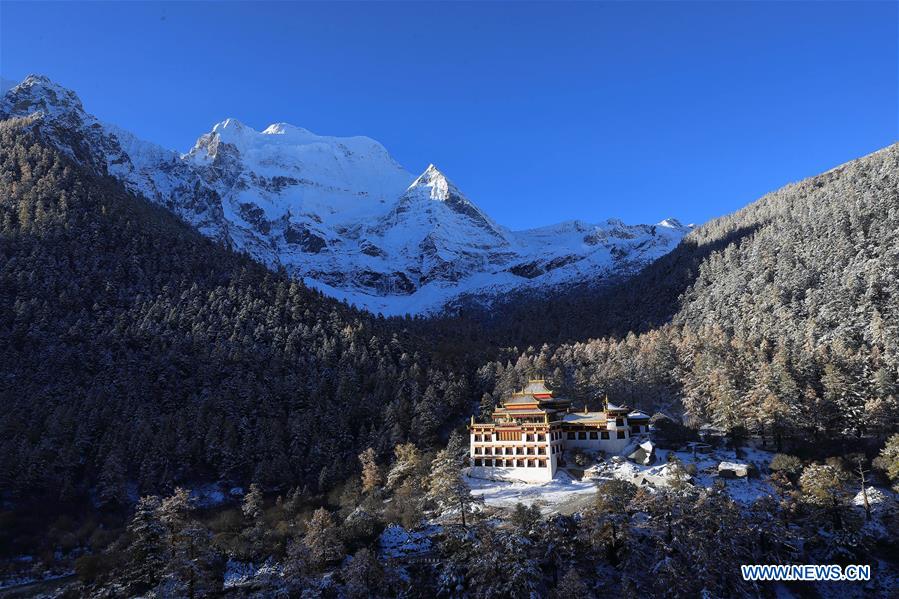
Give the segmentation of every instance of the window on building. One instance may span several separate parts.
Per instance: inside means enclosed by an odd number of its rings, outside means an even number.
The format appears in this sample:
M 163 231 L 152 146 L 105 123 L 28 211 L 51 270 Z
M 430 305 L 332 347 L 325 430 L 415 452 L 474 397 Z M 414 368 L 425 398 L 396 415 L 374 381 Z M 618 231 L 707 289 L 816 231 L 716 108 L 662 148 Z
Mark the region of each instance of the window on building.
M 544 455 L 546 454 L 546 450 L 545 447 L 540 447 L 537 449 L 537 453 L 540 455 Z
M 516 467 L 524 467 L 524 460 L 516 460 L 516 464 L 515 462 Z
M 616 419 L 616 426 L 622 426 L 624 425 L 624 421 L 623 418 L 619 417 L 617 418 Z
M 478 467 L 482 466 L 482 460 L 477 458 L 474 460 L 474 464 L 477 468 Z
M 535 467 L 535 461 L 531 459 L 529 460 L 527 460 L 527 467 L 531 467 L 531 468 Z
M 587 438 L 587 433 L 585 432 L 579 432 L 578 435 L 578 439 L 581 440 L 586 440 Z
M 476 447 L 474 453 L 477 454 L 482 454 L 482 450 L 483 451 L 481 447 Z
M 534 440 L 534 436 L 533 434 L 530 434 L 526 435 L 526 441 L 529 442 L 533 442 Z
M 568 432 L 567 435 L 568 440 L 575 440 L 576 438 L 576 434 L 573 432 Z
M 546 460 L 540 460 L 538 461 L 539 467 L 543 468 L 546 467 Z
M 539 442 L 541 442 L 545 441 L 545 435 L 543 434 L 537 434 L 536 436 L 536 440 Z
M 484 448 L 485 455 L 492 455 L 492 448 L 488 447 Z
M 625 431 L 618 431 L 617 434 L 617 438 L 620 439 L 624 439 L 626 434 Z
M 595 431 L 591 431 L 589 434 L 590 439 L 593 440 L 597 440 L 598 438 L 598 433 Z
M 609 432 L 607 431 L 601 431 L 601 439 L 606 440 L 607 440 L 611 437 L 609 437 Z

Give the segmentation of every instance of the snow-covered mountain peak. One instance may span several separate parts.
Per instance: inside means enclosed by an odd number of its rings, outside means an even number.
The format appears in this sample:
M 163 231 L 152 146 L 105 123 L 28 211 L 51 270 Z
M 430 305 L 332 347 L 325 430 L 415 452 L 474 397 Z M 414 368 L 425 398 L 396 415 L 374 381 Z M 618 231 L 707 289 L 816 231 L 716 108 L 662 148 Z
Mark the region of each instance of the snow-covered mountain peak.
M 409 187 L 407 192 L 419 190 L 423 191 L 430 199 L 438 201 L 446 201 L 454 195 L 464 197 L 457 187 L 432 163 L 426 169 Z
M 227 135 L 242 134 L 248 130 L 252 131 L 252 129 L 246 126 L 237 119 L 229 117 L 213 126 L 212 132 L 221 135 Z
M 59 85 L 43 75 L 32 74 L 28 76 L 20 83 L 8 89 L 4 96 L 4 103 L 8 103 L 11 109 L 23 114 L 39 112 L 50 118 L 66 115 L 70 116 L 74 114 L 80 117 L 83 112 L 82 104 L 76 93 Z
M 310 130 L 287 123 L 280 122 L 269 125 L 262 133 L 266 135 L 285 135 L 309 137 L 316 137 Z
M 368 137 L 328 137 L 279 121 L 259 131 L 231 117 L 215 125 L 185 154 L 168 150 L 86 113 L 77 95 L 43 76 L 30 76 L 0 97 L 0 119 L 41 114 L 37 124 L 45 138 L 82 165 L 118 179 L 131 191 L 163 205 L 207 235 L 246 253 L 269 266 L 278 266 L 331 295 L 383 314 L 432 313 L 464 296 L 482 301 L 511 292 L 572 284 L 597 283 L 627 275 L 672 249 L 691 228 L 669 218 L 655 225 L 627 225 L 616 218 L 597 224 L 574 220 L 524 231 L 510 231 L 497 224 L 471 201 L 432 163 L 416 178 L 392 159 L 383 145 Z
M 419 227 L 426 227 L 448 231 L 444 235 L 454 236 L 457 240 L 464 238 L 458 229 L 474 227 L 489 235 L 491 243 L 507 243 L 505 231 L 491 219 L 463 194 L 434 164 L 430 164 L 422 174 L 414 180 L 399 200 L 388 219 L 393 227 L 400 221 L 411 222 L 416 221 Z
M 657 226 L 662 227 L 681 230 L 688 230 L 693 228 L 692 225 L 683 225 L 677 218 L 669 217 L 657 223 Z

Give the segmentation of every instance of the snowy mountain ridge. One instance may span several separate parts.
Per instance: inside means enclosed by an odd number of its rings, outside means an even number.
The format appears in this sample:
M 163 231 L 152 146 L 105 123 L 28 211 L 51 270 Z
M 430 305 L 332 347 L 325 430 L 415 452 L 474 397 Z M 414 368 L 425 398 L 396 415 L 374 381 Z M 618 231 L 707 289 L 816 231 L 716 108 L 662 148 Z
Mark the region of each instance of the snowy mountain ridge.
M 417 178 L 398 164 L 381 144 L 367 137 L 334 137 L 317 135 L 300 127 L 278 122 L 258 132 L 234 119 L 226 119 L 201 136 L 185 155 L 141 139 L 86 112 L 76 94 L 41 76 L 30 76 L 0 98 L 0 118 L 34 116 L 46 137 L 75 160 L 120 180 L 130 190 L 170 209 L 203 233 L 250 255 L 271 267 L 283 266 L 293 275 L 328 294 L 385 315 L 434 313 L 465 296 L 488 298 L 519 290 L 544 289 L 587 281 L 596 283 L 630 274 L 674 248 L 691 229 L 670 218 L 655 225 L 626 225 L 615 218 L 595 225 L 576 220 L 523 231 L 511 231 L 498 224 L 473 203 L 433 163 Z

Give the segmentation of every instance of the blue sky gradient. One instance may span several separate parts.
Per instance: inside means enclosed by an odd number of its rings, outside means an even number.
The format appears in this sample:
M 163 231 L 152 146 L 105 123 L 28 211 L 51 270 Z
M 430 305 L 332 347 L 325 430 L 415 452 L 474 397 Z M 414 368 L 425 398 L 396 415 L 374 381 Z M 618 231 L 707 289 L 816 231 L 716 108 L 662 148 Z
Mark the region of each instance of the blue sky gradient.
M 897 141 L 899 62 L 899 15 L 896 2 L 720 2 L 510 3 L 84 3 L 0 3 L 0 75 L 17 80 L 30 73 L 43 73 L 78 92 L 89 112 L 165 146 L 184 151 L 216 122 L 232 116 L 258 129 L 280 120 L 330 135 L 367 135 L 381 141 L 398 161 L 415 174 L 434 161 L 463 191 L 500 223 L 518 229 L 575 218 L 594 222 L 617 216 L 630 223 L 654 222 L 669 216 L 696 223 L 737 209 L 767 192 Z

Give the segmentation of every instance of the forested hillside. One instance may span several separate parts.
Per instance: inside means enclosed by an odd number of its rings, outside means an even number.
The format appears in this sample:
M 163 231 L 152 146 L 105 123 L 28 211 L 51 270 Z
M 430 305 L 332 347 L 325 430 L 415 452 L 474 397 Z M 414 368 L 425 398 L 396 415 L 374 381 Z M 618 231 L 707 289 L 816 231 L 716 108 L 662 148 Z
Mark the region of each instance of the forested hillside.
M 328 593 L 334 596 L 521 596 L 533 593 L 588 597 L 590 588 L 610 594 L 653 595 L 677 587 L 683 595 L 748 596 L 757 590 L 737 575 L 739 563 L 888 561 L 895 521 L 888 507 L 879 515 L 853 505 L 855 468 L 864 486 L 866 463 L 896 483 L 896 437 L 882 442 L 897 425 L 899 225 L 899 145 L 770 194 L 744 210 L 696 229 L 676 250 L 613 290 L 573 289 L 560 298 L 512 298 L 489 318 L 475 312 L 432 320 L 382 319 L 350 308 L 208 240 L 164 209 L 127 193 L 119 182 L 89 173 L 44 143 L 30 119 L 0 122 L 0 456 L 2 580 L 14 580 L 24 569 L 16 555 L 41 555 L 31 571 L 42 578 L 75 569 L 77 580 L 63 586 L 71 596 L 184 596 Z M 477 410 L 483 417 L 534 373 L 546 376 L 559 393 L 596 406 L 603 396 L 649 411 L 683 412 L 693 425 L 712 423 L 738 436 L 751 431 L 803 457 L 832 458 L 822 465 L 783 454 L 770 459 L 772 495 L 743 507 L 726 494 L 726 484 L 704 488 L 688 483 L 691 469 L 669 454 L 673 485 L 651 491 L 618 479 L 601 485 L 594 501 L 572 516 L 544 517 L 520 504 L 509 513 L 478 505 L 462 476 L 468 444 L 448 432 Z M 245 489 L 211 508 L 198 509 L 192 490 L 212 481 Z M 429 560 L 398 564 L 384 544 L 396 535 L 417 539 Z M 872 591 L 888 597 L 891 582 L 887 575 Z
M 221 480 L 244 484 L 254 481 L 271 490 L 296 486 L 324 490 L 353 473 L 360 448 L 373 446 L 386 455 L 397 442 L 412 440 L 422 446 L 433 446 L 448 419 L 466 412 L 471 392 L 465 371 L 454 372 L 449 358 L 438 363 L 399 322 L 389 323 L 349 308 L 207 240 L 165 210 L 129 195 L 114 180 L 93 177 L 41 142 L 30 120 L 0 122 L 0 456 L 0 486 L 6 498 L 44 497 L 69 500 L 91 493 L 101 506 L 131 503 L 138 494 L 163 491 L 186 481 Z
M 571 312 L 545 310 L 542 302 L 519 305 L 514 316 L 500 316 L 491 324 L 496 334 L 504 330 L 520 341 L 534 343 L 533 330 L 544 332 L 549 319 L 562 339 L 577 339 L 577 331 L 605 334 L 597 339 L 529 349 L 514 365 L 494 363 L 482 368 L 481 377 L 496 388 L 485 404 L 506 393 L 529 372 L 543 372 L 576 397 L 597 398 L 604 394 L 649 410 L 663 406 L 682 409 L 696 424 L 712 423 L 727 429 L 742 427 L 776 436 L 811 440 L 883 435 L 896 427 L 899 371 L 899 293 L 899 145 L 895 145 L 770 194 L 744 209 L 698 228 L 673 252 L 654 263 L 633 280 L 600 297 L 573 294 L 567 306 L 580 308 Z

